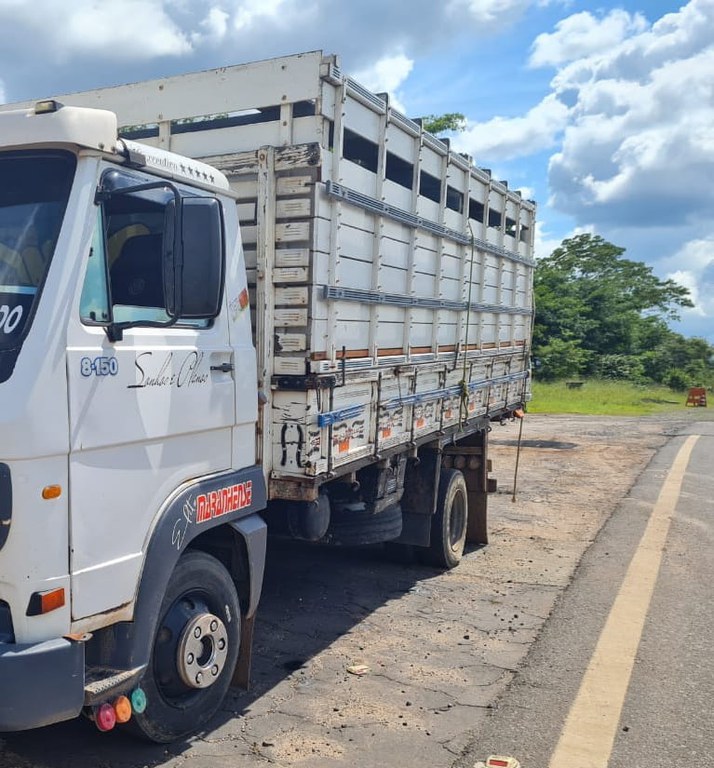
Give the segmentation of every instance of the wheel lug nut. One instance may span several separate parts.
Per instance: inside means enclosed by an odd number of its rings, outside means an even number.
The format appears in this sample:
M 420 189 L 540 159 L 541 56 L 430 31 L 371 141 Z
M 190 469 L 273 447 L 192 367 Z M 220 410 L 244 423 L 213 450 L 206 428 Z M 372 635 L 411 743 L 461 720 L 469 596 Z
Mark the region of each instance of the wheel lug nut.
M 199 684 L 202 682 L 203 674 L 202 672 L 198 672 L 196 675 L 195 679 L 197 684 Z
M 217 665 L 214 665 L 211 670 L 211 672 L 214 677 L 218 675 L 219 671 L 219 669 Z
M 217 645 L 218 645 L 218 649 L 222 651 L 225 648 L 226 644 L 225 640 L 221 638 L 218 642 Z
M 198 625 L 194 630 L 194 637 L 196 638 L 200 638 L 201 634 L 201 629 Z
M 218 628 L 218 623 L 216 620 L 212 620 L 214 621 L 211 621 L 210 628 L 212 632 L 215 632 Z
M 191 653 L 190 652 L 187 656 L 186 660 L 189 665 L 194 663 L 194 655 Z

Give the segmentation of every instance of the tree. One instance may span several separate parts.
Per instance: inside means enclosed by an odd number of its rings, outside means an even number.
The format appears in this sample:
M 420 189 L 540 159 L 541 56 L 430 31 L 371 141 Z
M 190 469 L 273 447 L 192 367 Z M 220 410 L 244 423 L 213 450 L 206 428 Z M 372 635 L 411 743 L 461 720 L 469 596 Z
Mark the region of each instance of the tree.
M 714 378 L 713 348 L 703 339 L 688 339 L 668 329 L 668 321 L 677 319 L 679 309 L 693 306 L 687 289 L 673 281 L 659 279 L 646 264 L 622 258 L 625 250 L 596 235 L 583 234 L 566 240 L 549 256 L 539 261 L 535 273 L 536 316 L 534 330 L 534 355 L 542 364 L 536 375 L 546 378 L 595 374 L 615 378 L 659 381 L 672 380 L 671 371 L 678 371 L 690 381 Z
M 461 113 L 446 113 L 442 115 L 429 115 L 421 118 L 423 129 L 435 135 L 450 131 L 455 132 L 461 132 L 465 130 L 466 126 L 466 117 Z

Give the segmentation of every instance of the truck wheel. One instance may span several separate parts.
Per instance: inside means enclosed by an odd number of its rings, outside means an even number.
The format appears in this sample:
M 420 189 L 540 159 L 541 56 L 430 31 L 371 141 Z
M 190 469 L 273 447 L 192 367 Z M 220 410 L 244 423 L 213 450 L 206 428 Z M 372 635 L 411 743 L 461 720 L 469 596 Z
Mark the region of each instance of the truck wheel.
M 436 510 L 432 519 L 430 547 L 422 552 L 426 563 L 442 568 L 450 569 L 455 567 L 461 560 L 465 544 L 468 518 L 468 506 L 467 487 L 462 471 L 442 468 L 438 492 Z
M 227 570 L 215 557 L 199 551 L 188 551 L 179 560 L 170 579 L 161 607 L 150 660 L 141 685 L 147 696 L 147 709 L 130 720 L 143 736 L 156 743 L 168 743 L 198 730 L 217 712 L 229 687 L 238 655 L 240 639 L 240 607 L 235 585 Z

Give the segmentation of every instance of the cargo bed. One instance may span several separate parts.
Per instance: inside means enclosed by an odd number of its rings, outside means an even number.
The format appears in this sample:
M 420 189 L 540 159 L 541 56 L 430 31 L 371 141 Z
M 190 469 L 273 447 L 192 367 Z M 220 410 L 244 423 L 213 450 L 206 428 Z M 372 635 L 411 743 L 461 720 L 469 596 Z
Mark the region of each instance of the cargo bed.
M 380 457 L 468 429 L 511 412 L 528 401 L 535 205 L 473 163 L 390 107 L 387 95 L 375 95 L 341 73 L 337 58 L 316 52 L 80 94 L 67 102 L 115 110 L 124 136 L 206 161 L 226 173 L 237 198 L 249 279 L 261 389 L 266 395 L 257 445 L 273 498 L 315 498 L 319 484 Z

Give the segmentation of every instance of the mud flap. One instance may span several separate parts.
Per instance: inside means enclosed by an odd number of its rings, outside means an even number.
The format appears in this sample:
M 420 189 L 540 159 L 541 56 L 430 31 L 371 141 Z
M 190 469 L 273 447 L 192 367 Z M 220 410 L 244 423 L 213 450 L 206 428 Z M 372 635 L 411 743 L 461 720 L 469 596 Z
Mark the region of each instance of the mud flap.
M 250 618 L 243 618 L 241 625 L 241 634 L 239 655 L 231 683 L 231 686 L 247 691 L 250 687 L 250 680 L 252 657 L 253 639 L 255 620 L 256 617 L 254 613 Z

